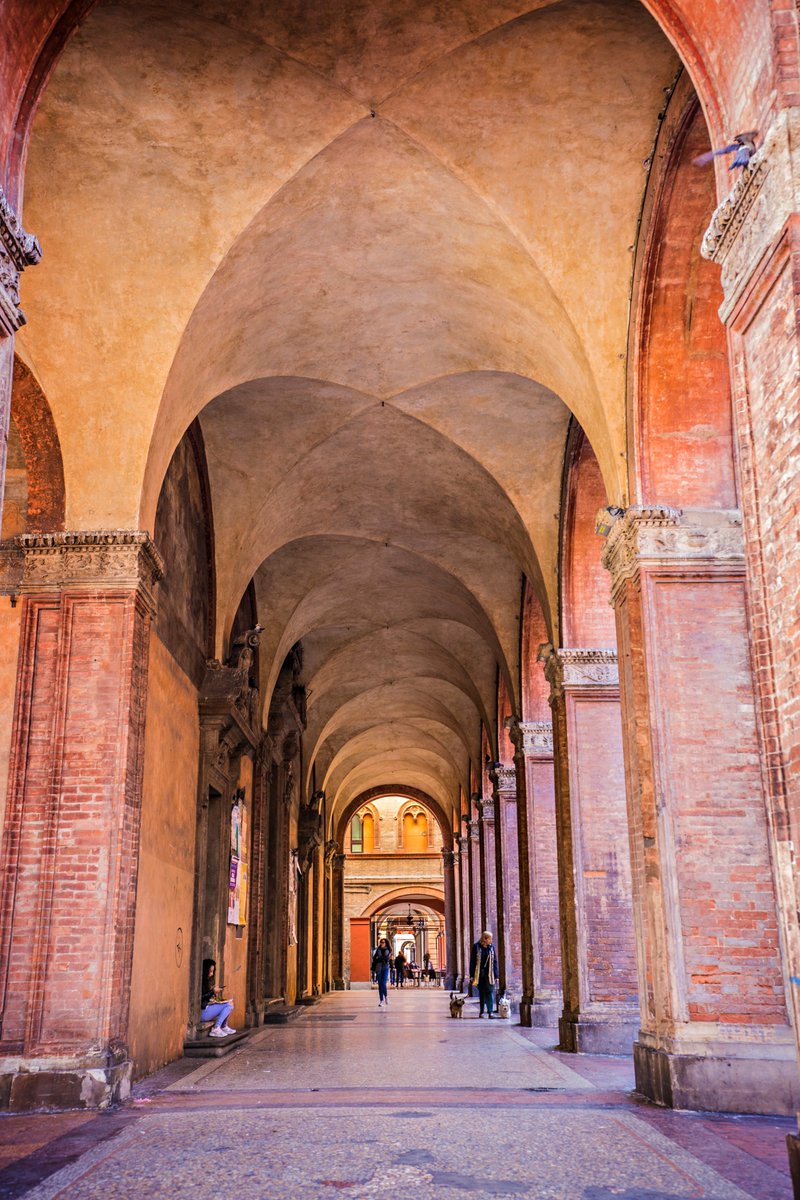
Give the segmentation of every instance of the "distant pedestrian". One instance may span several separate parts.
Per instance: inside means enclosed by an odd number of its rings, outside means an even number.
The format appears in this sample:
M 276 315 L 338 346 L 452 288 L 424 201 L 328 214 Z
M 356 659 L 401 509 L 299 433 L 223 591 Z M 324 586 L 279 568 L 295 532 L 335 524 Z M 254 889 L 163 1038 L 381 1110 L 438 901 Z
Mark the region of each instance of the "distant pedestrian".
M 403 987 L 404 983 L 406 966 L 406 959 L 404 954 L 400 951 L 395 958 L 394 963 L 396 975 L 396 987 Z
M 485 1007 L 490 1020 L 493 1016 L 496 985 L 499 971 L 496 954 L 492 942 L 492 933 L 486 929 L 472 948 L 470 963 L 470 977 L 472 984 L 478 988 L 479 1002 L 479 1018 L 483 1017 Z
M 388 988 L 387 988 L 391 957 L 391 951 L 387 938 L 381 938 L 372 956 L 372 971 L 377 979 L 379 992 L 379 1007 L 384 1007 L 388 1005 Z

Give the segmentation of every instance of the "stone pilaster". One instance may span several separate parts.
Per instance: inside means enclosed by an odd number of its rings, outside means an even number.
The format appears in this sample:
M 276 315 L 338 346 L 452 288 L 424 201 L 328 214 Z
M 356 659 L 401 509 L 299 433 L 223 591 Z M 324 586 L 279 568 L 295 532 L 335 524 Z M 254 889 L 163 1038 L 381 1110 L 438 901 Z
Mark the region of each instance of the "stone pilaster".
M 497 942 L 498 940 L 497 874 L 496 867 L 496 851 L 495 802 L 493 797 L 481 797 L 478 802 L 480 814 L 479 828 L 480 832 L 481 890 L 481 930 L 486 929 L 491 930 Z
M 611 531 L 602 560 L 611 573 L 622 673 L 623 721 L 642 1025 L 634 1051 L 638 1091 L 674 1107 L 760 1112 L 790 1112 L 800 1101 L 778 935 L 778 910 L 769 809 L 761 766 L 751 665 L 742 533 L 738 512 L 678 510 L 654 507 L 632 507 Z
M 524 778 L 528 829 L 532 962 L 532 990 L 531 1023 L 535 1026 L 557 1026 L 563 1003 L 561 980 L 562 970 L 560 930 L 553 737 L 552 721 L 519 722 L 516 740 L 520 748 L 516 754 L 518 775 Z
M 483 923 L 481 875 L 481 857 L 480 820 L 476 818 L 467 822 L 469 846 L 470 906 L 472 939 L 468 948 L 471 955 L 471 946 L 478 939 L 483 928 Z M 467 975 L 469 968 L 469 956 L 467 962 Z M 477 797 L 472 797 L 473 801 L 477 803 Z
M 458 847 L 459 923 L 459 971 L 456 987 L 460 990 L 466 990 L 471 943 L 470 898 L 469 847 L 469 838 L 465 836 L 457 836 L 455 840 Z
M 498 897 L 502 902 L 502 920 L 498 921 L 497 937 L 503 940 L 497 951 L 501 954 L 501 985 L 511 1001 L 513 1011 L 517 1011 L 523 991 L 522 970 L 522 940 L 520 902 L 520 885 L 516 769 L 513 764 L 495 764 L 491 772 L 495 799 L 498 888 Z
M 331 928 L 332 938 L 331 967 L 332 985 L 334 990 L 344 990 L 344 877 L 346 856 L 342 853 L 334 852 L 331 857 Z
M 601 649 L 554 649 L 545 660 L 545 674 L 550 684 L 553 725 L 564 1007 L 559 1025 L 562 1050 L 607 1053 L 628 1053 L 634 1040 L 638 1018 L 636 972 L 631 906 L 630 864 L 627 837 L 617 661 L 614 651 Z
M 445 986 L 451 990 L 456 987 L 458 950 L 457 907 L 455 868 L 458 855 L 451 850 L 442 849 L 445 910 L 446 965 Z
M 7 810 L 3 841 L 0 959 L 2 1022 L 0 1033 L 0 1093 L 12 1111 L 40 1107 L 103 1107 L 128 1096 L 131 1070 L 127 1046 L 138 856 L 149 635 L 161 562 L 147 534 L 131 532 L 26 535 L 19 539 L 23 601 Z

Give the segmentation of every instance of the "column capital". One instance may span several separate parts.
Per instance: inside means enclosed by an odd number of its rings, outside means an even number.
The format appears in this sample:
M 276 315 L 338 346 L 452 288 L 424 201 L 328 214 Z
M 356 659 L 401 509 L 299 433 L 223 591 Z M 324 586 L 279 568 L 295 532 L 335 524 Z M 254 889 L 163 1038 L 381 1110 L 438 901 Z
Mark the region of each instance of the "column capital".
M 22 534 L 15 540 L 22 557 L 21 593 L 33 593 L 45 591 L 87 591 L 129 589 L 139 589 L 154 612 L 155 608 L 155 585 L 163 574 L 164 564 L 149 534 L 142 531 L 80 531 Z
M 444 869 L 451 869 L 455 866 L 457 859 L 457 854 L 452 850 L 444 849 L 441 851 Z
M 720 265 L 724 299 L 719 311 L 720 319 L 727 323 L 757 266 L 792 214 L 800 208 L 800 166 L 797 149 L 800 132 L 800 115 L 795 107 L 777 114 L 762 143 L 728 194 L 715 209 L 701 245 L 702 256 Z
M 553 732 L 552 721 L 542 721 L 520 722 L 519 726 L 522 737 L 522 748 L 526 757 L 550 757 L 553 753 Z
M 618 661 L 616 651 L 606 648 L 562 648 L 557 650 L 551 647 L 543 659 L 545 676 L 551 687 L 550 701 L 563 697 L 565 690 L 580 688 L 616 687 L 619 683 Z
M 744 566 L 744 550 L 741 514 L 739 510 L 684 510 L 663 506 L 636 506 L 628 507 L 623 517 L 614 524 L 602 553 L 602 563 L 611 575 L 611 603 L 615 603 L 625 582 L 637 577 L 643 564 L 656 567 L 684 563 L 700 566 L 722 562 L 731 565 Z
M 510 764 L 502 763 L 493 767 L 490 775 L 501 800 L 516 801 L 516 768 Z
M 493 823 L 495 814 L 494 811 L 494 797 L 486 798 L 482 796 L 479 802 L 481 815 L 480 820 L 484 823 Z
M 480 833 L 479 830 L 480 821 L 478 817 L 467 822 L 467 826 L 469 833 L 469 839 L 475 842 L 479 840 Z
M 10 337 L 27 321 L 19 305 L 19 276 L 27 266 L 35 265 L 40 261 L 42 254 L 41 246 L 35 236 L 26 232 L 1 187 L 0 190 L 0 337 Z

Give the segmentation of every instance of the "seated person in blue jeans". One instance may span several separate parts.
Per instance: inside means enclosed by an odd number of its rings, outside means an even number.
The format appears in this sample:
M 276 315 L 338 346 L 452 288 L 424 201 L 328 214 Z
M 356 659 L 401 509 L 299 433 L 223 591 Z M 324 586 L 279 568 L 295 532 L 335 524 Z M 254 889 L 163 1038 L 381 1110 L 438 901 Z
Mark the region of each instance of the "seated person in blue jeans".
M 227 1024 L 227 1019 L 234 1007 L 232 1000 L 222 1000 L 217 998 L 217 994 L 220 989 L 215 985 L 216 971 L 216 960 L 204 959 L 203 964 L 201 1002 L 201 1011 L 200 1016 L 202 1021 L 214 1020 L 215 1024 L 209 1032 L 209 1037 L 224 1037 L 237 1031 Z

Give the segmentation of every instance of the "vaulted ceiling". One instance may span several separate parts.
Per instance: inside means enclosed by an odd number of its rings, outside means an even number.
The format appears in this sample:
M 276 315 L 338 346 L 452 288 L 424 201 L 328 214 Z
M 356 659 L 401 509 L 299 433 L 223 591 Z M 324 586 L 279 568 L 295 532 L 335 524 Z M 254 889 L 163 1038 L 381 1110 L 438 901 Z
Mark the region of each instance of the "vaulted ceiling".
M 632 259 L 648 159 L 678 59 L 637 0 L 510 0 L 296 1 L 101 2 L 69 45 L 44 96 L 31 141 L 24 219 L 42 240 L 46 258 L 24 283 L 28 325 L 20 349 L 49 397 L 64 453 L 69 528 L 151 527 L 168 460 L 189 423 L 199 415 L 207 450 L 214 513 L 220 646 L 251 576 L 256 582 L 267 693 L 293 643 L 303 641 L 308 699 L 308 763 L 339 809 L 370 786 L 406 784 L 455 805 L 480 752 L 480 722 L 493 729 L 498 670 L 518 705 L 520 594 L 523 574 L 533 583 L 552 630 L 556 619 L 556 555 L 562 462 L 569 414 L 575 414 L 594 446 L 610 500 L 623 499 L 625 472 L 625 365 Z

